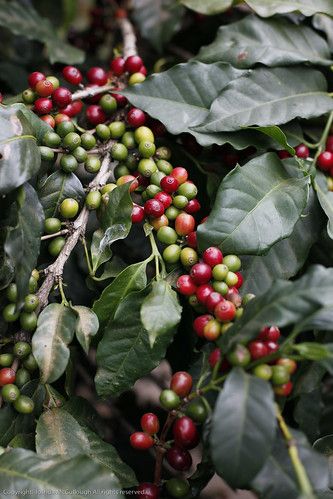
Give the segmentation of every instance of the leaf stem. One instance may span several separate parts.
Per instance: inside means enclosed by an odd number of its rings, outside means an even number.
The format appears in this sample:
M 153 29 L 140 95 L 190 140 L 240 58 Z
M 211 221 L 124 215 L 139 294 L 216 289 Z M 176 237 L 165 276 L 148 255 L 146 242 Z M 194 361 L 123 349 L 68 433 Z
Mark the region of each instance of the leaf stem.
M 308 498 L 314 498 L 312 486 L 304 466 L 300 458 L 296 442 L 287 425 L 278 406 L 276 406 L 276 414 L 277 420 L 279 424 L 280 429 L 288 447 L 289 454 L 294 470 L 296 476 L 298 481 L 301 492 Z
M 91 263 L 89 254 L 87 246 L 85 236 L 84 238 L 84 234 L 81 238 L 81 241 L 84 249 L 86 261 L 89 273 L 89 275 L 93 276 L 94 275 L 93 268 Z
M 62 277 L 59 277 L 58 280 L 59 291 L 62 299 L 62 304 L 66 306 L 69 306 L 69 303 L 66 298 L 63 287 L 63 282 Z
M 63 229 L 57 232 L 52 234 L 48 234 L 41 237 L 41 240 L 47 240 L 55 237 L 64 235 L 68 234 L 69 230 L 67 229 Z

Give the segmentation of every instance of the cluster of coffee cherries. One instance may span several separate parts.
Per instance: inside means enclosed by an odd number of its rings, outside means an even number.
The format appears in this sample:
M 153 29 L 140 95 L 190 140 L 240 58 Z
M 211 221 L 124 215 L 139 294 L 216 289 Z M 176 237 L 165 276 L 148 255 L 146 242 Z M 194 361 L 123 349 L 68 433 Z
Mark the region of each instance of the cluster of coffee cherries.
M 327 139 L 326 144 L 325 151 L 320 153 L 317 159 L 317 167 L 321 170 L 328 175 L 327 180 L 328 189 L 333 192 L 333 135 L 329 135 Z
M 34 403 L 32 399 L 25 395 L 21 394 L 20 390 L 31 378 L 31 374 L 38 368 L 37 363 L 31 351 L 31 347 L 29 343 L 22 341 L 18 341 L 13 346 L 11 350 L 7 349 L 4 353 L 0 353 L 0 378 L 1 396 L 3 401 L 12 405 L 17 412 L 24 414 L 29 414 L 33 412 L 34 408 Z
M 147 450 L 153 447 L 160 448 L 168 464 L 177 472 L 186 472 L 192 467 L 192 457 L 190 451 L 198 445 L 200 440 L 198 426 L 206 421 L 207 413 L 206 407 L 200 398 L 196 398 L 191 401 L 189 396 L 193 386 L 193 380 L 191 375 L 184 371 L 179 371 L 172 376 L 169 388 L 162 391 L 160 397 L 161 406 L 171 414 L 171 423 L 166 422 L 161 434 L 161 438 L 157 437 L 161 426 L 158 417 L 153 413 L 145 413 L 141 419 L 141 427 L 143 431 L 133 433 L 130 437 L 130 442 L 133 448 L 140 450 Z M 163 486 L 169 495 L 176 498 L 188 497 L 190 490 L 189 482 L 182 477 L 174 477 L 164 482 Z M 159 497 L 160 489 L 158 485 L 150 483 L 141 483 L 138 488 L 144 499 L 149 498 L 154 499 Z
M 2 311 L 2 316 L 6 323 L 14 323 L 19 320 L 21 329 L 29 333 L 33 333 L 35 331 L 37 324 L 37 315 L 36 311 L 39 304 L 38 296 L 35 294 L 38 288 L 39 272 L 34 268 L 29 281 L 29 294 L 24 299 L 24 304 L 22 310 L 18 309 L 17 303 L 18 295 L 16 283 L 11 283 L 6 290 L 6 297 L 8 301 Z

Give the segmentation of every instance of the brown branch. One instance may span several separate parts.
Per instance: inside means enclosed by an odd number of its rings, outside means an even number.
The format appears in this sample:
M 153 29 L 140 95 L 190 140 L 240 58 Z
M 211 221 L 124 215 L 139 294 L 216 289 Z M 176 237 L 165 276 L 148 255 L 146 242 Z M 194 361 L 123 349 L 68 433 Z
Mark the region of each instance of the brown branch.
M 123 56 L 126 60 L 126 58 L 132 55 L 137 55 L 136 37 L 133 25 L 128 18 L 121 18 L 117 21 L 122 34 L 123 42 Z
M 47 240 L 51 238 L 53 238 L 59 236 L 66 235 L 69 231 L 68 229 L 64 229 L 52 234 L 48 234 L 41 237 L 41 240 Z
M 101 93 L 103 93 L 111 91 L 115 89 L 115 85 L 114 83 L 110 83 L 102 86 L 90 87 L 84 87 L 84 89 L 80 90 L 77 91 L 72 94 L 72 101 L 80 100 L 85 98 L 92 97 Z
M 167 419 L 163 427 L 160 437 L 160 445 L 157 446 L 156 451 L 156 458 L 154 476 L 154 483 L 157 487 L 160 485 L 162 469 L 163 461 L 166 451 L 164 445 L 166 441 L 167 435 L 169 430 L 177 416 L 177 414 L 175 411 L 171 411 L 168 415 Z

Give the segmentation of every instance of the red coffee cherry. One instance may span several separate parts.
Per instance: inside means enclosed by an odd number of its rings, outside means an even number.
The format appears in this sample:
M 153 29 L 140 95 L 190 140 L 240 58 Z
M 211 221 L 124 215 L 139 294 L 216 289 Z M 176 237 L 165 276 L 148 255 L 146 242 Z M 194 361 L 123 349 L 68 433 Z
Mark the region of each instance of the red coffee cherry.
M 203 263 L 198 263 L 194 265 L 191 269 L 190 274 L 194 282 L 198 285 L 208 283 L 212 276 L 212 272 L 210 266 L 205 263 L 201 262 Z
M 247 348 L 249 349 L 251 356 L 252 359 L 255 360 L 259 359 L 268 355 L 268 350 L 267 346 L 264 342 L 258 341 L 253 341 L 248 344 Z
M 174 446 L 167 451 L 166 457 L 168 462 L 170 466 L 179 471 L 187 471 L 191 467 L 192 463 L 192 459 L 191 455 L 187 450 Z
M 106 115 L 103 110 L 101 106 L 97 105 L 91 105 L 87 107 L 86 111 L 86 115 L 87 119 L 91 124 L 96 125 L 103 123 L 107 120 Z
M 127 103 L 128 101 L 126 97 L 122 95 L 114 93 L 111 93 L 111 96 L 115 98 L 118 107 L 124 107 Z
M 216 306 L 214 310 L 214 314 L 217 318 L 218 319 L 223 322 L 227 322 L 231 321 L 235 318 L 236 312 L 236 308 L 234 304 L 230 301 L 226 300 L 219 302 Z
M 188 246 L 194 249 L 198 248 L 197 247 L 197 235 L 196 231 L 192 231 L 194 232 L 190 232 L 186 237 L 186 242 Z
M 145 77 L 147 74 L 147 70 L 145 66 L 143 65 L 138 72 L 144 75 Z
M 132 108 L 127 114 L 126 118 L 129 125 L 135 128 L 137 128 L 143 125 L 145 125 L 144 124 L 146 120 L 146 116 L 144 112 L 140 109 L 136 108 Z
M 193 384 L 193 380 L 191 375 L 187 372 L 183 371 L 179 371 L 174 374 L 171 379 L 170 386 L 170 387 L 179 397 L 183 398 L 187 396 L 191 391 Z
M 37 99 L 34 104 L 34 109 L 37 114 L 41 115 L 48 114 L 51 112 L 52 108 L 53 107 L 52 102 L 50 99 L 42 97 L 41 97 Z
M 300 144 L 296 147 L 295 148 L 296 156 L 300 158 L 304 158 L 305 159 L 309 157 L 310 153 L 309 148 L 304 144 Z
M 33 72 L 29 75 L 28 80 L 29 86 L 33 89 L 35 89 L 36 84 L 40 81 L 42 81 L 46 79 L 46 77 L 43 73 L 39 72 L 35 71 L 37 72 Z
M 201 206 L 198 200 L 196 199 L 191 199 L 193 200 L 189 200 L 188 203 L 184 209 L 186 213 L 192 214 L 197 212 L 200 211 L 201 207 Z
M 113 73 L 117 76 L 121 76 L 125 71 L 125 60 L 124 58 L 119 56 L 112 60 L 110 66 Z
M 196 296 L 198 300 L 201 304 L 205 304 L 207 299 L 210 295 L 210 294 L 214 292 L 214 291 L 213 287 L 209 284 L 203 284 L 199 286 L 196 291 Z
M 293 387 L 293 383 L 290 381 L 282 385 L 274 387 L 274 391 L 276 395 L 281 396 L 289 396 L 292 391 Z
M 155 199 L 162 203 L 165 209 L 167 209 L 172 203 L 172 197 L 168 194 L 162 191 L 160 191 L 154 196 L 154 200 Z
M 52 99 L 55 105 L 59 107 L 59 108 L 63 108 L 70 104 L 72 100 L 72 94 L 67 88 L 63 87 L 57 87 L 59 88 L 55 89 L 52 95 Z
M 175 421 L 173 428 L 173 434 L 175 441 L 176 445 L 182 448 L 188 449 L 192 449 L 198 445 L 199 439 L 199 435 L 196 426 L 191 418 L 187 417 L 188 416 L 183 416 Z
M 214 368 L 217 363 L 220 362 L 221 362 L 222 356 L 221 349 L 219 348 L 215 348 L 210 354 L 208 358 L 208 361 L 211 367 Z
M 270 341 L 277 342 L 280 337 L 281 334 L 279 328 L 275 326 L 267 326 L 263 328 L 262 329 L 258 335 L 258 339 Z
M 193 325 L 194 330 L 199 337 L 204 337 L 204 328 L 208 322 L 212 319 L 213 319 L 213 316 L 209 314 L 205 314 L 198 317 L 194 320 Z
M 203 261 L 211 267 L 215 267 L 214 266 L 222 263 L 223 261 L 223 255 L 220 249 L 216 247 L 210 247 L 205 250 L 203 254 Z
M 155 485 L 151 483 L 147 482 L 145 482 L 138 485 L 137 490 L 139 492 L 138 496 L 142 499 L 158 499 L 159 497 L 159 488 Z
M 265 344 L 268 350 L 268 354 L 271 354 L 277 352 L 279 348 L 279 346 L 276 342 L 272 341 L 265 341 Z
M 177 179 L 174 177 L 170 175 L 167 175 L 161 179 L 160 184 L 160 185 L 164 192 L 171 193 L 175 192 L 178 188 L 179 187 L 179 183 Z
M 164 207 L 162 203 L 156 199 L 150 199 L 148 200 L 147 200 L 144 206 L 144 210 L 146 215 L 154 218 L 158 218 L 164 214 Z
M 51 81 L 44 79 L 46 80 L 38 81 L 35 87 L 35 90 L 38 95 L 42 97 L 49 97 L 52 93 L 54 89 L 53 85 Z
M 214 312 L 215 308 L 220 302 L 225 301 L 225 300 L 221 294 L 217 292 L 214 292 L 210 294 L 206 300 L 205 305 L 208 311 L 212 313 Z
M 9 368 L 2 368 L 0 371 L 0 385 L 1 387 L 6 385 L 9 384 L 13 384 L 15 381 L 16 377 L 16 373 L 13 369 Z
M 277 152 L 277 153 L 280 159 L 286 159 L 291 157 L 291 155 L 288 151 L 284 150 L 280 150 L 278 151 Z
M 187 181 L 188 179 L 188 173 L 186 169 L 182 167 L 175 167 L 171 173 L 169 174 L 173 177 L 176 178 L 179 184 L 180 185 Z
M 54 118 L 50 115 L 44 115 L 40 117 L 41 120 L 47 123 L 53 128 L 54 128 L 56 123 L 55 122 Z
M 143 65 L 143 61 L 142 61 L 141 57 L 140 57 L 136 55 L 132 55 L 127 58 L 125 62 L 125 71 L 129 72 L 131 74 L 138 72 L 140 72 L 139 71 Z
M 82 74 L 79 69 L 73 66 L 67 66 L 63 68 L 62 73 L 65 79 L 70 83 L 74 85 L 78 85 L 82 82 L 83 76 L 82 78 Z
M 134 203 L 132 210 L 131 219 L 133 224 L 134 223 L 139 223 L 143 221 L 145 212 L 143 207 L 139 205 L 135 204 Z
M 244 281 L 244 279 L 241 273 L 239 271 L 234 273 L 237 275 L 238 279 L 237 283 L 235 284 L 235 288 L 239 289 L 242 285 Z
M 93 67 L 88 70 L 87 74 L 87 78 L 89 82 L 99 86 L 102 86 L 106 84 L 108 79 L 106 73 L 104 69 L 100 67 Z
M 152 437 L 148 434 L 143 432 L 134 432 L 130 437 L 130 442 L 132 447 L 138 450 L 146 450 L 150 448 L 154 445 L 154 441 Z
M 160 425 L 159 422 L 158 417 L 153 413 L 146 413 L 141 417 L 141 421 L 140 421 L 142 429 L 144 432 L 150 435 L 154 435 L 154 434 L 158 433 Z
M 73 117 L 80 113 L 83 107 L 83 103 L 81 100 L 77 100 L 77 101 L 72 102 L 62 109 L 59 109 L 60 112 L 70 117 Z
M 175 221 L 175 229 L 178 235 L 182 236 L 186 236 L 194 230 L 195 226 L 195 220 L 192 215 L 186 213 L 182 213 L 177 216 L 177 217 Z
M 189 275 L 186 274 L 181 276 L 177 279 L 177 281 L 176 285 L 178 292 L 186 296 L 190 296 L 196 293 L 197 288 L 193 281 Z
M 329 151 L 324 151 L 319 155 L 317 160 L 317 164 L 320 169 L 324 171 L 328 171 L 332 169 L 333 167 L 333 153 Z

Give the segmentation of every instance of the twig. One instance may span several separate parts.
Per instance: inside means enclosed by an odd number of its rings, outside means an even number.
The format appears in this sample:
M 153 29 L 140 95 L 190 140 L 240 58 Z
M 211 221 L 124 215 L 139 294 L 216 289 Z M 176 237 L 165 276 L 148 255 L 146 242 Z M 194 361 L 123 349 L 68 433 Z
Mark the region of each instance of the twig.
M 92 97 L 101 93 L 104 93 L 113 90 L 115 90 L 116 87 L 114 83 L 110 83 L 102 86 L 90 87 L 79 90 L 72 94 L 72 101 L 80 100 L 85 98 Z
M 70 231 L 68 229 L 64 229 L 55 233 L 42 236 L 41 239 L 41 240 L 45 240 L 59 236 L 61 236 L 66 234 Z
M 121 31 L 123 39 L 123 56 L 125 59 L 130 56 L 137 54 L 136 37 L 134 29 L 132 24 L 128 18 L 120 18 L 118 21 L 119 27 Z
M 157 446 L 156 451 L 156 457 L 154 477 L 154 484 L 157 486 L 160 486 L 162 467 L 163 461 L 165 453 L 166 452 L 164 446 L 167 436 L 169 430 L 177 416 L 177 413 L 174 411 L 168 413 L 168 417 L 163 427 L 160 437 L 160 445 Z

